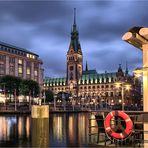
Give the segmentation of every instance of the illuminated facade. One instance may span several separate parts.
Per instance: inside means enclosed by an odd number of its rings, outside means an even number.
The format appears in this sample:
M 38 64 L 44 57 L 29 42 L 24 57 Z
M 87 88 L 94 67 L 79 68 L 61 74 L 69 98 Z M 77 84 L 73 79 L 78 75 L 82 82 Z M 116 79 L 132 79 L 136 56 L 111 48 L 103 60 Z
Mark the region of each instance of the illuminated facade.
M 121 63 L 119 66 L 118 71 L 109 73 L 107 72 L 99 74 L 96 70 L 89 70 L 87 63 L 86 62 L 85 70 L 83 70 L 83 55 L 81 47 L 79 40 L 79 34 L 76 27 L 76 16 L 74 13 L 74 21 L 73 28 L 71 34 L 71 39 L 69 48 L 67 54 L 67 73 L 66 77 L 60 78 L 52 78 L 46 77 L 44 80 L 44 87 L 45 87 L 52 91 L 56 94 L 60 92 L 65 92 L 71 94 L 72 94 L 73 98 L 75 98 L 80 101 L 84 103 L 90 102 L 95 103 L 97 99 L 97 103 L 101 102 L 105 102 L 109 104 L 116 104 L 121 103 L 121 89 L 117 89 L 114 84 L 119 81 L 129 81 L 132 85 L 134 82 L 131 75 L 129 77 L 127 65 L 125 72 L 122 70 Z M 128 93 L 130 92 L 125 91 L 126 95 L 126 98 L 130 98 L 131 99 L 129 99 L 125 100 L 125 103 L 129 104 L 133 103 L 133 100 L 130 97 L 132 96 Z
M 0 43 L 0 76 L 10 75 L 22 78 L 23 79 L 31 79 L 37 81 L 41 86 L 43 83 L 43 75 L 42 62 L 38 55 L 25 49 L 16 47 L 16 46 L 11 45 L 1 42 Z

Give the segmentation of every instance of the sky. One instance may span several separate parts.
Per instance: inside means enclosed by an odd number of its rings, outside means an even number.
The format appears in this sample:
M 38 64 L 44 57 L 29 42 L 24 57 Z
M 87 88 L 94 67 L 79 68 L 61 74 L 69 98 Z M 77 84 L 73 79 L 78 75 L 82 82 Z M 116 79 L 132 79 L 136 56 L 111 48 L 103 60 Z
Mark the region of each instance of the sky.
M 24 48 L 36 53 L 43 60 L 44 76 L 53 77 L 61 77 L 66 76 L 66 56 L 70 42 L 70 35 L 73 22 L 73 12 L 76 7 L 76 21 L 79 34 L 79 39 L 83 54 L 83 62 L 84 68 L 87 59 L 88 67 L 90 69 L 96 69 L 98 73 L 111 72 L 116 72 L 121 63 L 124 70 L 127 60 L 129 71 L 131 72 L 136 68 L 142 66 L 142 51 L 127 43 L 122 40 L 122 36 L 131 28 L 135 26 L 139 26 L 148 27 L 148 15 L 147 11 L 148 5 L 148 1 L 136 0 L 106 0 L 102 1 L 98 0 L 92 1 L 45 1 L 41 1 L 0 1 L 0 41 Z

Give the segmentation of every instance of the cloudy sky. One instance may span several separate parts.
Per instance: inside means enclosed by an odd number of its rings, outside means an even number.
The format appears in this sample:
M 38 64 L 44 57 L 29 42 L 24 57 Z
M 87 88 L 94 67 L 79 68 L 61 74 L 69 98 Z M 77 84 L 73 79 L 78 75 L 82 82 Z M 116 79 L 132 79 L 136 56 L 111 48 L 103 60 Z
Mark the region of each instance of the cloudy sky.
M 83 54 L 83 59 L 84 66 L 87 59 L 89 69 L 95 69 L 101 73 L 106 71 L 110 72 L 117 71 L 118 65 L 122 64 L 123 68 L 125 68 L 125 64 L 127 60 L 130 71 L 142 65 L 142 52 L 134 47 L 128 44 L 121 39 L 124 33 L 132 27 L 135 26 L 141 26 L 148 27 L 148 15 L 147 11 L 148 5 L 148 1 L 136 0 L 131 0 L 101 1 L 90 1 L 85 1 L 17 1 L 0 1 L 0 41 L 1 41 L 24 48 L 28 49 L 33 52 L 37 53 L 44 62 L 45 76 L 56 77 L 65 76 L 66 72 L 66 54 L 69 46 L 70 40 L 70 35 L 71 29 L 73 22 L 73 9 L 76 8 L 77 21 L 77 27 L 79 31 L 79 37 Z

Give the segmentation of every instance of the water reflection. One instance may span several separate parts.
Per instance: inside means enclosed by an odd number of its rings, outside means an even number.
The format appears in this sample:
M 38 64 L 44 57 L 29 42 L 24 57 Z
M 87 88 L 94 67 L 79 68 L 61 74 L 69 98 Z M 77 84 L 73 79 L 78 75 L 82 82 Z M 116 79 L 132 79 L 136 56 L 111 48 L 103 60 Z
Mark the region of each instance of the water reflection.
M 24 141 L 25 138 L 27 142 L 23 145 L 21 146 L 28 146 L 30 137 L 30 117 L 28 116 L 14 116 L 10 115 L 12 116 L 0 116 L 0 147 L 3 146 L 17 146 L 23 141 Z M 26 134 L 27 133 L 29 134 Z
M 55 113 L 51 114 L 50 113 L 49 124 L 49 147 L 70 147 L 87 146 L 88 142 L 88 122 L 89 114 L 87 113 L 75 113 L 77 114 L 71 113 L 68 114 L 66 113 L 53 114 Z M 11 146 L 18 147 L 31 147 L 32 143 L 31 139 L 32 137 L 31 131 L 33 131 L 33 127 L 30 116 L 16 116 L 12 115 L 10 116 L 0 116 L 0 147 L 7 147 L 5 146 L 13 147 Z
M 50 146 L 55 146 L 59 147 L 60 146 L 64 147 L 73 146 L 77 147 L 78 146 L 84 146 L 88 144 L 88 115 L 90 115 L 86 113 L 74 114 L 70 113 L 72 114 L 52 114 L 50 117 Z

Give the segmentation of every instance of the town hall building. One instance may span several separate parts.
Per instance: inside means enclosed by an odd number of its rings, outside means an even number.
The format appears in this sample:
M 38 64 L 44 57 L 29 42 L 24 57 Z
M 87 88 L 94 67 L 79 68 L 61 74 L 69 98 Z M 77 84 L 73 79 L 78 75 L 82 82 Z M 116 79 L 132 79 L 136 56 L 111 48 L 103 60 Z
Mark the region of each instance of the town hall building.
M 105 102 L 110 105 L 117 104 L 121 103 L 121 88 L 116 88 L 115 83 L 121 81 L 123 82 L 128 81 L 133 82 L 132 80 L 132 76 L 130 76 L 129 77 L 127 65 L 125 70 L 124 72 L 122 68 L 120 63 L 118 68 L 116 72 L 111 72 L 99 73 L 95 70 L 94 69 L 92 70 L 88 68 L 87 61 L 85 66 L 83 66 L 83 51 L 82 51 L 79 39 L 79 33 L 77 29 L 76 20 L 76 13 L 74 9 L 74 21 L 71 34 L 71 38 L 69 48 L 67 52 L 67 66 L 66 77 L 60 78 L 54 78 L 46 77 L 44 80 L 44 87 L 48 88 L 51 91 L 55 94 L 57 94 L 60 92 L 64 92 L 69 94 L 79 102 L 84 101 L 82 102 L 88 103 L 86 102 L 96 103 Z M 133 100 L 130 97 L 130 93 L 126 93 L 128 99 L 125 100 L 125 104 L 132 103 Z

